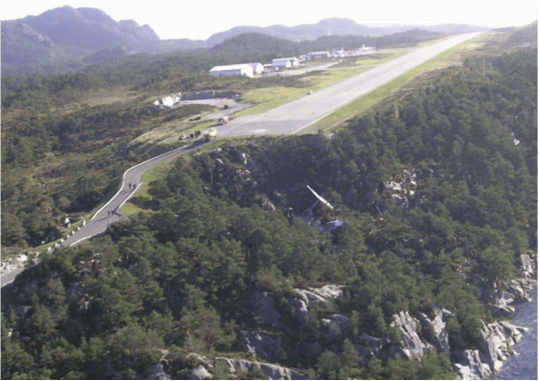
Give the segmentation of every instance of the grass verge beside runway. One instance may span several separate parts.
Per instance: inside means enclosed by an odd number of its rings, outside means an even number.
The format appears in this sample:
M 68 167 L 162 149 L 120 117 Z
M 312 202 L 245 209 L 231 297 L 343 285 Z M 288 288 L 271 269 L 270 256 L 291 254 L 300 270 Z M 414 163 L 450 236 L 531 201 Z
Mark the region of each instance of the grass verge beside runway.
M 427 72 L 451 66 L 461 64 L 462 53 L 481 47 L 492 33 L 486 33 L 455 46 L 439 54 L 433 58 L 377 89 L 346 105 L 312 125 L 298 132 L 298 134 L 310 134 L 317 133 L 318 130 L 328 130 L 336 128 L 348 120 L 364 112 L 384 99 L 390 96 L 418 77 Z
M 310 90 L 317 91 L 356 75 L 368 69 L 361 67 L 354 67 L 344 70 L 326 71 L 318 75 L 310 75 L 300 80 L 306 82 L 307 86 L 302 88 L 281 86 L 256 89 L 248 91 L 242 97 L 243 101 L 257 104 L 251 107 L 234 114 L 234 116 L 242 116 L 246 115 L 259 114 L 287 103 L 306 95 Z

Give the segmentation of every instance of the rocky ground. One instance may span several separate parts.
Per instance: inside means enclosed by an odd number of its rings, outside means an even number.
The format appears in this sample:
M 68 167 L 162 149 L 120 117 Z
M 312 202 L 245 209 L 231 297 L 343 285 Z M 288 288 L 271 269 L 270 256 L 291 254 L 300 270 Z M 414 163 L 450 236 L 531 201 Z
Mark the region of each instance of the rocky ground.
M 327 284 L 321 287 L 309 287 L 297 288 L 283 296 L 269 292 L 253 291 L 247 303 L 258 318 L 257 324 L 238 332 L 240 346 L 233 356 L 208 358 L 195 353 L 189 354 L 193 367 L 190 374 L 190 379 L 212 379 L 218 377 L 216 368 L 225 369 L 228 373 L 243 374 L 261 372 L 269 379 L 305 379 L 309 376 L 295 369 L 284 367 L 278 363 L 301 363 L 302 359 L 316 359 L 335 342 L 348 327 L 350 318 L 339 302 L 347 298 L 346 285 Z M 391 325 L 398 333 L 398 340 L 393 337 L 376 337 L 363 333 L 355 348 L 362 366 L 366 366 L 372 357 L 413 359 L 420 358 L 430 351 L 436 350 L 444 353 L 453 360 L 453 370 L 459 379 L 487 379 L 500 369 L 504 361 L 515 353 L 513 347 L 521 338 L 526 329 L 505 321 L 514 311 L 515 303 L 530 301 L 526 291 L 537 284 L 537 256 L 531 252 L 520 255 L 520 277 L 505 283 L 496 284 L 489 288 L 483 288 L 482 300 L 498 320 L 491 322 L 483 322 L 478 347 L 463 350 L 451 348 L 447 323 L 454 312 L 434 306 L 428 313 L 401 311 L 393 316 Z M 257 170 L 257 165 L 249 155 L 238 150 L 232 153 L 234 164 L 223 155 L 223 151 L 219 148 L 210 153 L 217 167 L 227 175 L 223 177 L 243 186 L 230 190 L 230 197 L 240 200 L 248 193 L 256 192 L 261 207 L 267 210 L 274 210 L 276 206 L 292 210 L 286 199 L 275 191 L 267 196 L 259 190 L 269 188 L 263 183 L 264 179 L 253 175 Z M 383 184 L 383 191 L 388 197 L 382 199 L 377 206 L 380 210 L 390 207 L 406 207 L 412 203 L 421 201 L 416 192 L 416 181 L 422 177 L 421 171 L 405 170 L 401 176 Z M 166 370 L 166 361 L 164 360 L 148 368 L 146 377 L 150 379 L 171 379 Z M 36 285 L 29 281 L 18 291 L 30 295 L 35 291 Z M 377 184 L 365 184 L 362 194 L 369 198 L 369 188 L 375 193 Z M 19 306 L 14 312 L 24 318 L 26 306 Z M 10 306 L 3 306 L 2 310 L 9 312 Z M 299 211 L 298 203 L 293 210 Z
M 435 308 L 428 315 L 424 313 L 412 314 L 406 310 L 394 315 L 391 325 L 399 331 L 400 342 L 396 343 L 388 337 L 375 337 L 365 334 L 361 336 L 362 343 L 355 347 L 361 358 L 362 365 L 366 366 L 373 355 L 380 358 L 397 357 L 408 359 L 420 358 L 431 350 L 441 351 L 453 360 L 453 371 L 459 379 L 487 379 L 500 369 L 504 361 L 515 353 L 513 348 L 527 329 L 504 321 L 514 312 L 516 303 L 529 301 L 528 290 L 537 284 L 537 256 L 531 252 L 520 256 L 520 277 L 483 290 L 482 300 L 498 320 L 490 323 L 483 322 L 478 348 L 455 350 L 451 348 L 446 323 L 453 313 L 447 309 Z M 251 370 L 254 365 L 258 365 L 266 376 L 272 379 L 301 379 L 306 375 L 270 363 L 279 361 L 280 353 L 286 353 L 286 358 L 291 359 L 303 357 L 316 358 L 326 350 L 334 339 L 346 329 L 350 317 L 340 313 L 338 300 L 346 297 L 346 287 L 335 285 L 326 285 L 319 288 L 295 289 L 295 296 L 290 296 L 285 303 L 270 292 L 253 292 L 250 302 L 254 310 L 260 317 L 262 326 L 266 330 L 242 331 L 242 348 L 249 360 L 216 358 L 215 361 L 227 361 L 231 372 L 239 368 L 244 371 Z M 287 208 L 283 195 L 262 193 L 260 189 L 266 189 L 264 179 L 253 175 L 259 172 L 259 165 L 248 155 L 238 150 L 229 154 L 229 160 L 225 162 L 222 153 L 217 152 L 213 155 L 217 166 L 226 173 L 225 177 L 242 184 L 242 189 L 231 194 L 240 201 L 247 193 L 256 192 L 259 196 L 260 206 L 267 210 L 273 210 L 277 207 Z M 401 175 L 383 184 L 382 189 L 387 197 L 380 199 L 376 205 L 381 212 L 390 207 L 408 208 L 411 204 L 423 202 L 416 192 L 417 181 L 426 175 L 424 170 L 403 170 Z M 274 332 L 283 332 L 300 328 L 310 330 L 309 339 L 290 343 L 285 335 L 268 332 L 267 327 L 279 327 Z M 210 369 L 199 363 L 191 375 L 193 379 L 207 379 L 213 377 Z M 379 184 L 366 184 L 360 192 L 368 198 L 379 191 Z M 329 306 L 327 315 L 316 321 L 312 319 L 317 315 L 310 312 L 313 307 L 318 310 L 319 305 Z M 271 367 L 278 367 L 278 373 L 274 373 Z M 262 363 L 251 359 L 268 361 Z M 351 188 L 350 193 L 358 192 Z M 292 318 L 292 323 L 286 320 Z
M 361 336 L 362 344 L 356 345 L 356 350 L 365 366 L 373 356 L 382 357 L 388 356 L 409 359 L 419 358 L 429 351 L 434 350 L 441 351 L 458 360 L 453 363 L 453 370 L 459 379 L 487 379 L 500 369 L 504 361 L 515 353 L 513 348 L 527 329 L 516 326 L 506 321 L 498 321 L 488 324 L 484 322 L 478 348 L 455 351 L 450 348 L 446 323 L 453 312 L 444 309 L 434 309 L 433 313 L 428 316 L 422 312 L 413 317 L 407 310 L 393 316 L 392 326 L 397 328 L 400 334 L 400 343 L 394 343 L 387 337 L 375 337 L 365 334 Z M 213 363 L 224 361 L 232 374 L 238 371 L 246 373 L 257 367 L 270 379 L 305 379 L 307 376 L 297 371 L 270 363 L 278 359 L 280 351 L 285 351 L 290 358 L 301 356 L 317 357 L 327 348 L 323 347 L 345 329 L 350 318 L 342 314 L 334 313 L 320 320 L 318 330 L 311 337 L 312 341 L 287 342 L 286 337 L 273 335 L 257 331 L 242 331 L 242 347 L 248 360 L 216 357 L 212 362 L 197 355 L 199 359 L 191 374 L 191 379 L 212 379 Z M 274 294 L 267 292 L 253 292 L 250 302 L 265 327 L 286 324 L 284 317 L 292 316 L 300 326 L 313 325 L 309 308 L 316 304 L 334 304 L 337 299 L 346 297 L 345 288 L 337 285 L 328 285 L 318 288 L 296 289 L 294 297 L 288 298 L 287 303 L 278 302 Z M 521 258 L 522 264 L 521 269 L 523 278 L 516 279 L 503 286 L 505 291 L 494 290 L 486 291 L 489 296 L 495 296 L 490 304 L 506 306 L 510 310 L 514 303 L 528 300 L 526 290 L 536 284 L 536 256 L 524 253 Z M 268 362 L 253 361 L 250 359 L 260 359 Z

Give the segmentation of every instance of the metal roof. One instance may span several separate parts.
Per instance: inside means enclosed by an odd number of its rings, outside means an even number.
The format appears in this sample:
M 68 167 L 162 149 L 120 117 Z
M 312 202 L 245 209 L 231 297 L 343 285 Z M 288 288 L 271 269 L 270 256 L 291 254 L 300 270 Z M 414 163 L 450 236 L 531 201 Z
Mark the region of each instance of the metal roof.
M 236 64 L 232 65 L 228 65 L 216 66 L 209 71 L 220 71 L 237 70 L 249 68 L 251 68 L 251 65 L 249 64 Z
M 291 61 L 293 60 L 297 60 L 297 58 L 295 57 L 287 57 L 285 58 L 277 58 L 272 60 L 272 62 L 280 61 L 285 60 Z
M 273 59 L 272 61 L 272 65 L 286 65 L 286 62 L 290 62 L 291 66 L 292 65 L 294 60 L 298 62 L 297 58 L 293 57 L 294 58 L 281 58 Z

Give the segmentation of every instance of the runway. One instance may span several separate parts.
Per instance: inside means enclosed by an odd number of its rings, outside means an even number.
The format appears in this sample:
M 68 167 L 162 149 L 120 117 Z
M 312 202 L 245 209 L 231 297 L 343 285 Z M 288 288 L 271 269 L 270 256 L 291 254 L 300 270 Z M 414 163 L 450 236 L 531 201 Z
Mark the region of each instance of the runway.
M 378 88 L 434 57 L 442 52 L 479 35 L 481 33 L 471 33 L 467 34 L 461 34 L 429 46 L 421 47 L 412 52 L 388 62 L 379 65 L 369 70 L 309 95 L 307 95 L 308 89 L 305 90 L 306 95 L 296 100 L 261 114 L 239 117 L 231 121 L 227 125 L 218 127 L 219 136 L 265 135 L 274 134 L 293 134 L 305 128 L 349 103 Z

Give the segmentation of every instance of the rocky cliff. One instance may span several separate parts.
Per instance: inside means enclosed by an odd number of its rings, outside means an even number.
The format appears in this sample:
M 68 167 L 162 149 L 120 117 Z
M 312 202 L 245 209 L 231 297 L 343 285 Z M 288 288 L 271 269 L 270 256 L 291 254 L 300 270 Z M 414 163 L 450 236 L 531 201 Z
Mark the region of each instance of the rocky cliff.
M 390 326 L 398 332 L 398 342 L 388 337 L 376 337 L 365 334 L 360 335 L 360 344 L 356 344 L 355 348 L 362 366 L 366 366 L 372 357 L 384 358 L 397 357 L 409 360 L 419 358 L 431 351 L 439 351 L 450 357 L 453 362 L 453 370 L 459 379 L 483 379 L 491 377 L 501 366 L 508 357 L 515 354 L 513 347 L 521 338 L 526 329 L 512 324 L 506 321 L 483 322 L 478 342 L 478 347 L 463 350 L 452 349 L 449 338 L 448 321 L 454 316 L 452 312 L 446 309 L 435 307 L 427 311 L 412 314 L 408 311 L 402 311 L 394 315 Z M 280 332 L 300 328 L 309 332 L 308 339 L 292 342 L 283 334 L 270 334 L 270 331 L 242 331 L 240 337 L 241 348 L 248 358 L 276 362 L 284 352 L 287 358 L 298 358 L 303 357 L 318 358 L 347 328 L 350 318 L 344 313 L 334 313 L 339 311 L 339 299 L 346 298 L 346 288 L 338 285 L 326 285 L 319 288 L 296 289 L 286 298 L 286 302 L 271 292 L 253 292 L 249 302 L 255 314 L 259 316 L 261 327 L 267 327 Z M 536 283 L 536 257 L 532 254 L 522 254 L 521 259 L 522 277 L 501 285 L 502 289 L 485 290 L 486 303 L 493 303 L 492 298 L 500 305 L 504 303 L 509 310 L 513 310 L 513 304 L 528 301 L 526 291 Z M 304 379 L 305 375 L 280 366 L 251 360 L 224 358 L 215 358 L 216 361 L 225 361 L 231 373 L 239 372 L 250 373 L 257 367 L 270 379 Z M 196 366 L 191 374 L 192 379 L 212 379 L 211 369 L 207 363 Z M 316 315 L 311 310 L 320 307 L 330 307 L 326 316 L 318 320 Z

